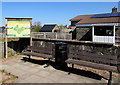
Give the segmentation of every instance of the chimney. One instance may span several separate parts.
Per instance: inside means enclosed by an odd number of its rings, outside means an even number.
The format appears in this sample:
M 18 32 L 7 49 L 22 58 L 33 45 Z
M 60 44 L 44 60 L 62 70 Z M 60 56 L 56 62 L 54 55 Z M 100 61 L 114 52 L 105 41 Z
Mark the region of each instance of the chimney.
M 115 8 L 112 8 L 112 13 L 116 13 L 117 12 L 117 8 L 113 7 Z

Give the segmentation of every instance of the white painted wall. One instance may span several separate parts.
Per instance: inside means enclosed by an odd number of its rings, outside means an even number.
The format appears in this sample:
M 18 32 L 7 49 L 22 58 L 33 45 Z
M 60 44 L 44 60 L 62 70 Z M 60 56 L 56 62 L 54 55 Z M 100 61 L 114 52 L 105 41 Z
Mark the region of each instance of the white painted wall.
M 110 43 L 114 43 L 114 36 L 95 36 L 94 34 L 93 42 L 97 42 Z
M 114 33 L 113 36 L 98 36 L 94 35 L 94 27 L 93 25 L 92 29 L 93 42 L 98 42 L 107 43 L 111 43 L 115 44 L 115 24 L 113 29 Z

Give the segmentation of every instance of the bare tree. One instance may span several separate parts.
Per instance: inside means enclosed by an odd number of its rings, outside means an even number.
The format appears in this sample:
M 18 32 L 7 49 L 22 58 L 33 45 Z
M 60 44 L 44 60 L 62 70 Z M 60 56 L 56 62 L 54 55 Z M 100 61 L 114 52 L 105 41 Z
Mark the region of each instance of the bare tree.
M 34 21 L 34 26 L 41 26 L 41 22 L 39 21 L 35 22 Z
M 36 21 L 35 23 L 34 21 L 33 27 L 33 29 L 34 27 L 33 32 L 39 32 L 39 30 L 40 30 L 42 26 L 41 27 L 41 22 L 40 21 Z

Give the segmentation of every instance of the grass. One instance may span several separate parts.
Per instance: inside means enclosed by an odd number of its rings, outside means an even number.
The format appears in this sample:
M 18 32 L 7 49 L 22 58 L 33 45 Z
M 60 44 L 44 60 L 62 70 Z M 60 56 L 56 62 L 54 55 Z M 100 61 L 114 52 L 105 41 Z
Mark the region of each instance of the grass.
M 2 75 L 2 80 L 1 78 L 0 83 L 3 83 L 1 84 L 6 83 L 13 83 L 18 77 L 14 75 L 12 75 L 12 74 L 7 72 L 4 70 L 0 70 L 0 72 Z

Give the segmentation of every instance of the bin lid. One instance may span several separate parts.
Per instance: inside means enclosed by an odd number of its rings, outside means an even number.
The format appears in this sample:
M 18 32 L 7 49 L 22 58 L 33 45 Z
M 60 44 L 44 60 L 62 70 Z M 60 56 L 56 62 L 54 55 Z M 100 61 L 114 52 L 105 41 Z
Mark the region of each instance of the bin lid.
M 54 44 L 66 44 L 68 43 L 62 42 L 57 42 Z

